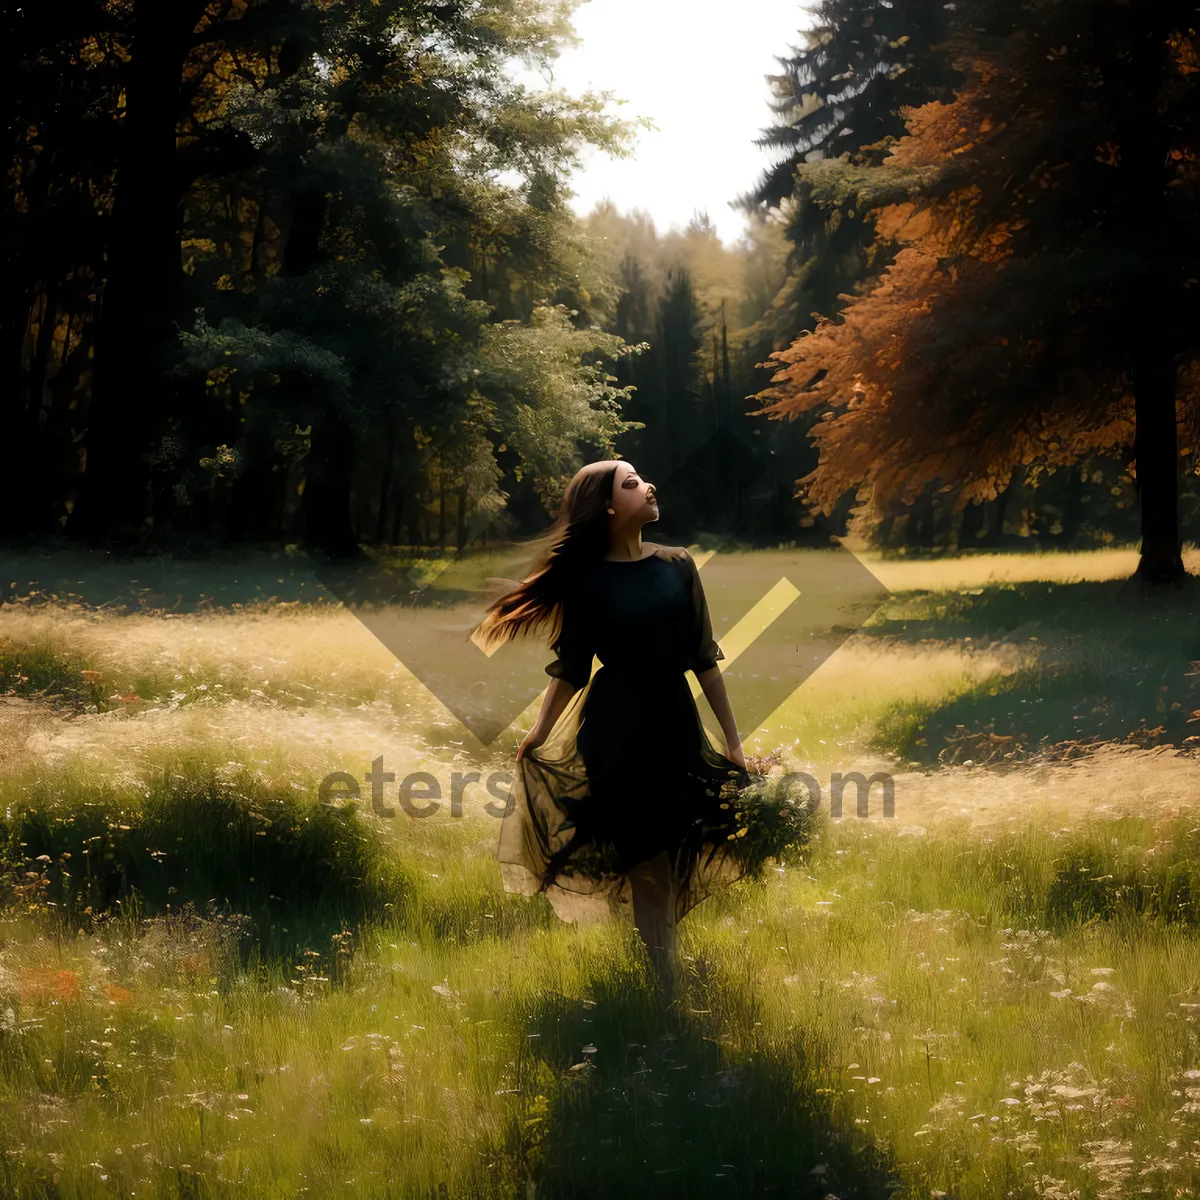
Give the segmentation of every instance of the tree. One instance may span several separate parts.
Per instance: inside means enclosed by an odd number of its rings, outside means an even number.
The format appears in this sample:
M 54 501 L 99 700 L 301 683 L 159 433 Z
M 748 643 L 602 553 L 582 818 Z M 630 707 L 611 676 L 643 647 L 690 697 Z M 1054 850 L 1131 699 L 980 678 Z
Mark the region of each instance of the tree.
M 657 459 L 668 476 L 683 466 L 685 447 L 696 438 L 692 430 L 697 420 L 700 394 L 699 357 L 704 344 L 701 316 L 697 306 L 690 273 L 685 267 L 677 266 L 669 270 L 657 317 L 656 361 L 659 372 L 659 403 L 657 431 Z
M 578 330 L 570 322 L 571 313 L 560 306 L 535 308 L 530 323 L 507 322 L 491 326 L 484 334 L 480 357 L 482 367 L 473 425 L 504 437 L 506 445 L 517 457 L 516 478 L 530 477 L 547 513 L 552 511 L 579 465 L 579 450 L 585 447 L 604 456 L 612 453 L 617 439 L 634 425 L 621 416 L 632 389 L 615 386 L 619 381 L 609 368 L 645 352 L 646 344 L 629 345 L 622 337 L 596 329 Z
M 789 338 L 812 325 L 812 311 L 831 312 L 841 292 L 854 292 L 863 280 L 879 275 L 891 250 L 877 235 L 870 215 L 846 196 L 815 195 L 804 173 L 796 170 L 804 164 L 845 155 L 854 166 L 878 166 L 892 143 L 904 133 L 903 109 L 948 96 L 959 77 L 942 46 L 947 34 L 947 6 L 937 0 L 824 0 L 815 6 L 811 25 L 800 32 L 804 44 L 778 60 L 783 72 L 767 77 L 774 95 L 769 104 L 776 119 L 753 144 L 783 153 L 736 202 L 749 213 L 777 207 L 784 215 L 792 252 L 788 280 L 772 311 L 777 335 Z
M 602 316 L 608 327 L 628 340 L 650 343 L 645 355 L 620 360 L 616 372 L 621 382 L 635 389 L 624 411 L 645 427 L 621 436 L 619 450 L 671 493 L 671 504 L 663 520 L 681 537 L 722 528 L 743 537 L 750 534 L 772 542 L 817 534 L 807 513 L 793 499 L 785 465 L 806 447 L 796 428 L 759 429 L 746 417 L 746 397 L 766 383 L 757 364 L 774 348 L 768 313 L 785 273 L 786 243 L 779 220 L 766 213 L 752 213 L 748 233 L 733 246 L 724 246 L 707 216 L 699 212 L 685 229 L 659 236 L 645 213 L 622 214 L 605 202 L 581 220 L 599 270 L 609 277 L 600 289 L 610 298 Z M 680 269 L 687 273 L 694 319 L 687 337 L 674 336 L 689 322 L 660 321 L 673 289 L 681 290 Z M 685 414 L 683 441 L 666 433 L 671 413 Z M 668 464 L 669 460 L 687 468 L 678 476 Z
M 85 399 L 71 383 L 87 370 L 107 248 L 101 214 L 112 198 L 112 155 L 117 131 L 116 110 L 121 80 L 113 57 L 95 49 L 114 34 L 115 16 L 101 0 L 74 0 L 66 5 L 5 6 L 3 17 L 7 57 L 0 97 L 6 171 L 0 221 L 0 422 L 8 452 L 6 470 L 0 474 L 0 533 L 45 532 L 66 515 L 65 481 L 79 460 L 73 421 Z
M 959 9 L 955 55 L 967 78 L 952 103 L 925 104 L 907 114 L 908 133 L 877 169 L 835 160 L 801 167 L 817 188 L 844 189 L 875 214 L 878 229 L 905 244 L 877 287 L 866 297 L 849 297 L 840 321 L 824 317 L 815 331 L 772 357 L 778 369 L 758 411 L 780 420 L 823 408 L 812 434 L 820 449 L 819 466 L 801 481 L 817 506 L 827 511 L 849 487 L 880 512 L 892 499 L 915 500 L 932 479 L 960 487 L 955 506 L 997 496 L 1019 465 L 1065 466 L 1096 452 L 1131 449 L 1141 499 L 1142 547 L 1139 576 L 1158 583 L 1182 575 L 1178 528 L 1176 390 L 1183 402 L 1184 448 L 1195 462 L 1200 328 L 1195 319 L 1196 258 L 1197 48 L 1186 4 L 1157 5 L 1152 17 L 1127 5 L 1035 0 L 1009 6 L 978 0 Z
M 14 26 L 22 51 L 19 107 L 0 90 L 12 148 L 3 227 L 7 274 L 0 282 L 0 350 L 13 388 L 0 421 L 21 447 L 21 470 L 6 478 L 8 533 L 47 527 L 53 511 L 81 536 L 193 533 L 209 537 L 302 535 L 338 551 L 401 527 L 436 487 L 453 486 L 456 505 L 489 504 L 508 427 L 482 435 L 473 424 L 490 325 L 510 318 L 528 322 L 549 300 L 570 300 L 576 322 L 588 324 L 594 273 L 570 206 L 567 181 L 583 145 L 622 154 L 631 125 L 606 114 L 607 95 L 528 91 L 504 71 L 510 58 L 547 62 L 570 33 L 570 2 L 516 0 L 425 6 L 394 0 L 329 5 L 311 0 L 193 0 L 173 5 L 77 0 L 53 16 L 28 8 Z

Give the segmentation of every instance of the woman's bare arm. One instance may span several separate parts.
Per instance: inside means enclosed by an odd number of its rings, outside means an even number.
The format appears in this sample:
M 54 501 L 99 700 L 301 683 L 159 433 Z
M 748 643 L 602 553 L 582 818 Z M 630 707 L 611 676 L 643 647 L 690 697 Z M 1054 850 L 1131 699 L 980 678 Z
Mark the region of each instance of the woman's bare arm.
M 717 664 L 710 668 L 697 674 L 697 678 L 720 727 L 727 744 L 727 756 L 738 765 L 745 768 L 745 761 L 740 739 L 732 709 L 724 683 L 721 670 Z
M 523 740 L 517 752 L 517 761 L 521 759 L 527 749 L 541 744 L 552 730 L 563 710 L 579 689 L 561 677 L 553 677 L 546 691 L 540 712 L 534 726 Z

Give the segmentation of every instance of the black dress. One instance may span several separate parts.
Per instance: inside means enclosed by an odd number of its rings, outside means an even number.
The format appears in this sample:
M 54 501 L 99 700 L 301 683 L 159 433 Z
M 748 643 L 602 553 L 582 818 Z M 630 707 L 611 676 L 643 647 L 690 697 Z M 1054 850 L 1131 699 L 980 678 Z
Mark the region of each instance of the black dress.
M 686 548 L 644 543 L 651 553 L 632 562 L 596 560 L 563 604 L 562 631 L 552 647 L 557 656 L 545 671 L 579 686 L 544 742 L 518 762 L 511 809 L 502 822 L 497 852 L 505 891 L 527 894 L 545 893 L 561 919 L 582 922 L 603 919 L 629 899 L 628 869 L 666 850 L 671 856 L 677 882 L 676 921 L 718 887 L 732 882 L 744 873 L 731 844 L 737 835 L 732 801 L 749 780 L 749 775 L 714 747 L 700 720 L 685 672 L 704 672 L 725 656 L 715 641 L 698 569 Z M 591 676 L 594 654 L 603 665 Z

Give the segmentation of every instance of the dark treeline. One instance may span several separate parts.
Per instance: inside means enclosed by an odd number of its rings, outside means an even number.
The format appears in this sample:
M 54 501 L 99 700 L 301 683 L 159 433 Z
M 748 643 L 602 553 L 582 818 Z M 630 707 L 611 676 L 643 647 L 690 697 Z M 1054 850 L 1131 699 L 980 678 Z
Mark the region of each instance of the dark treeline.
M 604 116 L 602 99 L 526 92 L 500 69 L 509 57 L 546 58 L 566 28 L 561 5 L 502 0 L 445 5 L 294 0 L 101 0 L 10 10 L 3 110 L 9 140 L 0 331 L 6 459 L 1 510 L 5 534 L 48 533 L 129 540 L 303 538 L 338 551 L 362 541 L 449 540 L 472 516 L 503 511 L 505 476 L 534 497 L 572 471 L 580 446 L 607 447 L 621 431 L 620 394 L 595 361 L 616 362 L 625 348 L 589 319 L 588 273 L 563 182 L 581 146 L 619 147 L 630 129 Z M 500 171 L 517 172 L 519 185 L 497 182 Z
M 585 146 L 620 152 L 636 129 L 608 116 L 603 96 L 528 91 L 504 72 L 507 61 L 549 62 L 568 31 L 569 4 L 520 0 L 346 0 L 71 0 L 6 11 L 1 109 L 7 142 L 0 287 L 0 536 L 97 539 L 139 545 L 299 540 L 340 553 L 364 544 L 454 547 L 543 528 L 556 495 L 583 460 L 616 452 L 631 458 L 672 497 L 659 533 L 680 539 L 719 530 L 769 542 L 857 531 L 879 546 L 1092 545 L 1142 536 L 1157 579 L 1178 573 L 1180 540 L 1195 512 L 1197 450 L 1194 185 L 1197 49 L 1192 6 L 1161 4 L 1148 24 L 1115 0 L 975 0 L 954 6 L 920 0 L 825 0 L 772 81 L 774 122 L 760 137 L 777 161 L 737 202 L 750 218 L 746 237 L 726 248 L 703 212 L 683 231 L 659 234 L 646 216 L 603 205 L 581 220 L 568 207 L 571 170 Z
M 794 498 L 796 469 L 810 459 L 816 465 L 802 426 L 773 425 L 747 417 L 752 394 L 769 376 L 761 361 L 782 343 L 772 328 L 773 306 L 786 273 L 788 247 L 784 227 L 776 214 L 753 214 L 747 234 L 733 247 L 723 246 L 707 213 L 698 212 L 684 230 L 660 235 L 645 213 L 622 214 L 602 203 L 581 224 L 597 267 L 613 284 L 611 298 L 600 314 L 606 327 L 629 344 L 645 347 L 640 354 L 627 356 L 616 367 L 618 382 L 632 389 L 623 411 L 635 427 L 622 437 L 619 449 L 671 497 L 657 530 L 664 536 L 686 537 L 690 530 L 724 531 L 752 542 L 821 540 L 844 519 L 844 511 L 827 524 L 818 524 Z
M 166 7 L 137 0 L 97 0 L 11 13 L 4 115 L 9 142 L 0 333 L 6 455 L 0 523 L 5 536 L 52 535 L 149 544 L 298 538 L 343 553 L 361 543 L 463 546 L 480 533 L 523 533 L 544 526 L 552 500 L 585 456 L 644 449 L 657 475 L 678 473 L 675 509 L 682 529 L 702 527 L 708 484 L 656 451 L 683 451 L 744 417 L 749 386 L 742 358 L 731 368 L 727 327 L 716 372 L 704 362 L 712 320 L 680 259 L 664 302 L 657 282 L 629 288 L 567 206 L 570 169 L 584 145 L 619 150 L 633 129 L 606 116 L 602 98 L 528 91 L 504 74 L 506 60 L 547 61 L 567 28 L 564 5 L 506 0 L 435 5 L 394 0 L 329 4 L 308 0 L 186 0 Z M 774 524 L 782 534 L 800 527 L 786 468 L 773 480 Z M 762 525 L 763 496 L 745 496 L 744 516 Z M 624 443 L 632 422 L 645 424 L 650 442 Z M 761 309 L 772 300 L 778 277 L 759 289 Z M 632 364 L 649 343 L 645 371 Z

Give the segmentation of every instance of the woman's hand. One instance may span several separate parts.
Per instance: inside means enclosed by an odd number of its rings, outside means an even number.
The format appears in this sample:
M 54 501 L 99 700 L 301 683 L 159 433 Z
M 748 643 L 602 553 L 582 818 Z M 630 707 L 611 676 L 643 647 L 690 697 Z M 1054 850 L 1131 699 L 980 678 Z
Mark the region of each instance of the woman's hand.
M 729 741 L 726 757 L 731 761 L 744 770 L 748 769 L 740 740 L 735 740 Z
M 544 742 L 546 737 L 546 733 L 535 726 L 523 739 L 518 748 L 516 755 L 516 761 L 520 762 L 525 755 L 527 750 L 536 748 Z

